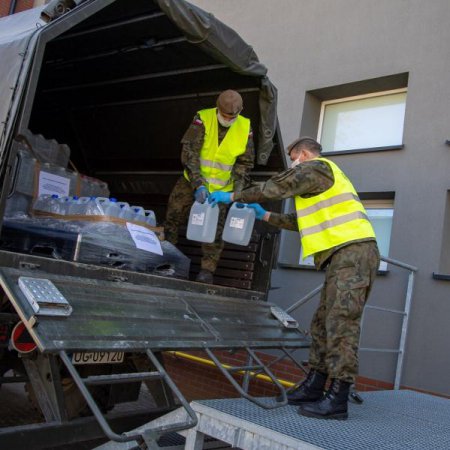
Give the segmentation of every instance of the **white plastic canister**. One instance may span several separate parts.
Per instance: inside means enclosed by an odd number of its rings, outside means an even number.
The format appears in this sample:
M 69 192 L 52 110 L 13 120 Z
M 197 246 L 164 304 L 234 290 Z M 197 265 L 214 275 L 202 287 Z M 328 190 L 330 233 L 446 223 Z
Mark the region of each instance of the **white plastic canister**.
M 132 220 L 140 222 L 145 222 L 145 213 L 143 207 L 139 206 L 131 206 L 130 208 L 132 209 L 133 213 L 133 218 Z
M 246 206 L 248 205 L 234 203 L 229 210 L 225 223 L 222 238 L 224 241 L 238 245 L 246 246 L 249 244 L 255 220 L 255 210 Z
M 213 206 L 207 202 L 204 203 L 194 202 L 190 211 L 187 233 L 187 239 L 208 243 L 212 243 L 215 239 L 219 214 L 219 206 Z
M 153 227 L 156 227 L 157 225 L 156 216 L 153 210 L 146 210 L 144 211 L 146 215 L 145 220 L 147 224 Z
M 118 204 L 121 209 L 119 215 L 119 217 L 124 219 L 127 220 L 133 220 L 134 216 L 134 212 L 127 202 L 118 202 Z

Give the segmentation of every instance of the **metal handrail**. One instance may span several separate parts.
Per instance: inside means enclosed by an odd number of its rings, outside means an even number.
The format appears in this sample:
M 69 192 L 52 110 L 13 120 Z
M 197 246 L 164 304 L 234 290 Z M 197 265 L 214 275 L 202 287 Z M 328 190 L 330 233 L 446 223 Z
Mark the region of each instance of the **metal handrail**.
M 301 299 L 296 302 L 288 308 L 286 310 L 287 313 L 290 313 L 310 300 L 317 294 L 320 292 L 323 286 L 323 283 L 317 287 L 307 294 Z
M 136 441 L 140 448 L 144 448 L 145 444 L 152 444 L 162 435 L 189 429 L 194 427 L 199 423 L 196 414 L 166 371 L 153 352 L 148 348 L 145 353 L 157 371 L 151 374 L 158 374 L 158 378 L 164 380 L 173 393 L 177 398 L 187 413 L 185 421 L 163 425 L 141 431 L 134 430 L 120 434 L 115 433 L 112 429 L 86 386 L 89 379 L 82 379 L 65 351 L 60 351 L 59 355 L 61 359 L 84 398 L 104 433 L 110 440 L 122 443 Z M 148 378 L 146 373 L 132 374 L 124 374 L 122 378 L 126 382 L 133 375 L 142 381 Z M 99 384 L 110 384 L 111 379 L 114 380 L 114 375 L 98 377 Z M 116 374 L 118 378 L 121 374 Z
M 381 256 L 380 260 L 409 271 L 405 300 L 404 309 L 403 311 L 366 305 L 366 308 L 403 315 L 402 326 L 399 345 L 398 349 L 363 348 L 359 348 L 360 351 L 371 351 L 391 353 L 398 353 L 397 361 L 394 384 L 394 390 L 398 390 L 400 386 L 403 368 L 406 341 L 408 329 L 409 316 L 412 302 L 412 297 L 414 288 L 415 274 L 418 270 L 418 268 L 408 264 L 385 256 Z M 286 312 L 290 313 L 305 304 L 321 291 L 323 283 L 304 296 L 304 297 L 294 303 L 288 308 L 287 307 Z
M 252 395 L 248 394 L 248 385 L 249 381 L 248 377 L 252 375 L 249 371 L 249 366 L 242 366 L 241 368 L 244 373 L 243 387 L 234 379 L 230 373 L 230 369 L 225 367 L 208 347 L 205 347 L 205 351 L 216 366 L 228 380 L 238 392 L 243 397 L 261 407 L 265 409 L 273 409 L 287 405 L 288 401 L 286 391 L 280 382 L 272 373 L 265 364 L 261 361 L 250 347 L 244 347 L 253 362 L 254 359 L 258 366 L 258 372 L 264 372 L 276 386 L 280 393 L 279 397 L 276 397 L 274 403 L 267 403 Z
M 383 256 L 381 256 L 381 260 L 386 262 L 400 267 L 413 272 L 417 272 L 418 270 L 418 268 L 416 267 L 391 258 Z

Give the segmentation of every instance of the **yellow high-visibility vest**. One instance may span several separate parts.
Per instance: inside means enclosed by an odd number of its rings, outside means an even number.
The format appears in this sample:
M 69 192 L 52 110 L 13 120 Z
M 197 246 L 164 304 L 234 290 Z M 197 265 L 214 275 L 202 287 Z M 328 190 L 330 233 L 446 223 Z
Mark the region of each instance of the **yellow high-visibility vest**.
M 331 188 L 320 194 L 312 197 L 306 198 L 295 196 L 295 202 L 297 218 L 304 258 L 314 254 L 355 240 L 367 238 L 375 238 L 375 234 L 366 212 L 352 184 L 336 164 L 326 158 L 315 158 L 318 160 L 323 161 L 329 165 L 334 175 L 334 183 Z
M 218 131 L 217 108 L 200 110 L 198 113 L 205 127 L 205 133 L 204 142 L 200 152 L 200 172 L 202 176 L 206 181 L 206 187 L 209 192 L 220 191 L 230 192 L 234 190 L 234 185 L 231 173 L 237 157 L 245 153 L 250 130 L 250 120 L 240 115 L 237 118 L 228 130 L 220 145 L 218 143 Z M 185 178 L 190 181 L 186 170 L 184 172 Z

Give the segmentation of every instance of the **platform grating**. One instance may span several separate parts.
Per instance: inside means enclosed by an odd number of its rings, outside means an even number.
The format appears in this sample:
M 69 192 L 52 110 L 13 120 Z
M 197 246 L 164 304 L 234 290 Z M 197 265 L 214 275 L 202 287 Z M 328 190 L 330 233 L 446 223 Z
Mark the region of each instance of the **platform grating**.
M 198 402 L 208 407 L 242 420 L 242 429 L 249 422 L 286 435 L 297 440 L 328 450 L 401 450 L 421 450 L 425 449 L 442 450 L 450 450 L 450 400 L 406 390 L 404 391 L 380 391 L 361 394 L 364 400 L 363 405 L 349 404 L 349 421 L 321 420 L 304 417 L 297 414 L 297 407 L 289 406 L 272 410 L 265 410 L 244 399 L 207 400 Z

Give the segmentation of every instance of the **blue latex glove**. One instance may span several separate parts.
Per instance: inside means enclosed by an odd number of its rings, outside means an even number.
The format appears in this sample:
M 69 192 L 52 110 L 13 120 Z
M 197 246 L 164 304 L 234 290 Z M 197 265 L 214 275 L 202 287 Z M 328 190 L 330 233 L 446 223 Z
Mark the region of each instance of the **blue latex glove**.
M 267 212 L 260 204 L 256 203 L 251 203 L 246 206 L 255 210 L 255 215 L 257 219 L 262 220 L 263 220 L 265 213 Z
M 218 204 L 218 203 L 222 203 L 227 204 L 231 203 L 231 193 L 219 191 L 216 191 L 209 195 L 208 202 L 214 206 Z
M 203 204 L 208 199 L 209 195 L 209 193 L 205 186 L 201 186 L 195 190 L 194 195 L 196 201 Z

